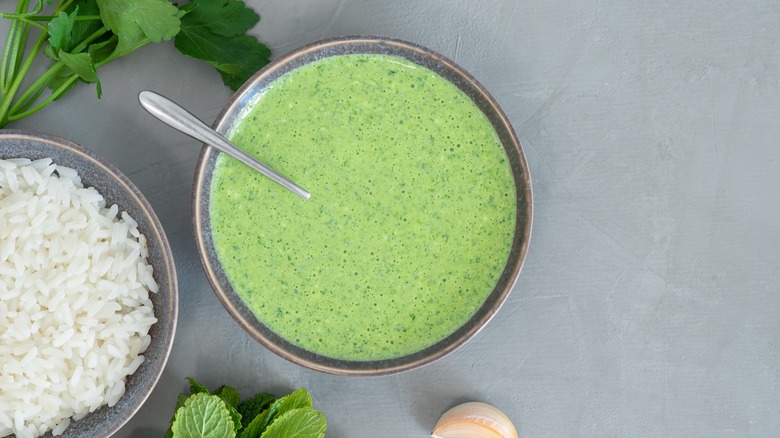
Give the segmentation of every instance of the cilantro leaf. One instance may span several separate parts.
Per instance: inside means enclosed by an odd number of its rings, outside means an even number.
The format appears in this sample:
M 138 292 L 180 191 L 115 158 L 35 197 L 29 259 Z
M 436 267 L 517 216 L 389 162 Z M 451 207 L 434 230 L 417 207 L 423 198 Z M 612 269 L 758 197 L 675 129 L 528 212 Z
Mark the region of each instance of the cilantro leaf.
M 312 403 L 311 397 L 304 387 L 299 390 L 280 398 L 275 401 L 264 411 L 255 417 L 239 434 L 239 438 L 257 438 L 274 420 L 277 416 L 298 408 L 311 407 Z
M 173 438 L 218 438 L 235 437 L 234 423 L 226 405 L 219 397 L 205 393 L 198 393 L 189 397 L 182 408 L 177 411 L 172 426 Z
M 180 21 L 178 8 L 174 5 L 165 0 L 96 0 L 100 12 L 100 16 L 105 26 L 115 34 L 119 36 L 120 42 L 124 39 L 137 42 L 143 36 L 156 43 L 165 40 L 169 40 L 179 32 Z
M 208 62 L 218 70 L 222 77 L 224 83 L 234 91 L 236 90 L 262 67 L 269 63 L 270 51 L 266 46 L 258 42 L 254 37 L 246 35 L 230 38 L 214 34 L 209 34 L 195 28 L 183 28 L 175 40 L 175 46 L 182 54 Z
M 125 56 L 150 43 L 150 39 L 142 34 L 132 35 L 118 36 L 118 41 L 113 53 L 112 52 L 108 59 L 114 59 Z
M 230 37 L 242 35 L 256 25 L 260 21 L 260 16 L 254 11 L 246 6 L 243 1 L 237 0 L 196 0 L 191 3 L 193 7 L 186 20 L 192 22 L 197 21 L 200 25 L 204 26 L 211 32 L 215 34 Z
M 305 407 L 288 411 L 277 418 L 260 436 L 260 438 L 323 438 L 327 426 L 325 416 L 312 407 Z
M 96 64 L 107 61 L 115 54 L 118 43 L 118 37 L 114 35 L 109 39 L 98 43 L 91 44 L 88 48 L 88 51 Z
M 67 49 L 70 51 L 78 44 L 103 27 L 103 22 L 99 19 L 92 19 L 90 20 L 83 19 L 76 20 L 73 26 L 71 34 L 72 43 Z M 100 11 L 98 6 L 96 0 L 76 0 L 68 10 L 74 11 L 78 10 L 78 16 L 83 18 L 86 17 L 99 17 Z M 94 42 L 99 42 L 112 37 L 111 33 L 107 33 L 104 37 Z
M 218 70 L 225 84 L 235 91 L 255 73 L 269 62 L 270 49 L 253 36 L 242 34 L 258 22 L 259 16 L 240 1 L 232 0 L 196 0 L 197 5 L 189 10 L 181 19 L 181 29 L 175 40 L 175 45 L 181 54 L 208 62 Z
M 237 409 L 242 416 L 242 427 L 246 427 L 253 419 L 268 407 L 271 403 L 278 398 L 272 394 L 266 393 L 258 393 L 253 397 L 244 401 L 239 404 Z
M 85 53 L 71 54 L 61 50 L 58 55 L 60 60 L 69 68 L 79 76 L 79 78 L 88 83 L 95 83 L 99 99 L 102 95 L 102 88 L 98 78 L 97 72 L 94 64 L 92 58 L 89 53 Z
M 49 22 L 48 28 L 50 36 L 48 40 L 51 46 L 73 53 L 76 46 L 88 39 L 92 43 L 102 42 L 114 35 L 106 30 L 99 16 L 100 12 L 96 0 L 76 0 L 63 12 Z
M 71 41 L 73 28 L 78 14 L 78 7 L 70 14 L 61 12 L 53 19 L 48 24 L 49 37 L 48 41 L 51 46 L 59 49 L 68 50 L 70 49 L 69 44 Z
M 56 76 L 53 77 L 49 83 L 48 87 L 52 90 L 56 90 L 70 81 L 70 85 L 65 89 L 68 90 L 76 85 L 79 81 L 72 81 L 72 76 L 76 74 L 73 70 L 67 67 L 63 67 Z M 65 94 L 63 93 L 56 97 L 55 100 L 59 99 Z M 55 60 L 57 59 L 55 56 Z
M 72 70 L 83 80 L 89 83 L 93 83 L 98 81 L 97 73 L 91 57 L 88 53 L 71 54 L 61 50 L 58 54 L 59 60 Z

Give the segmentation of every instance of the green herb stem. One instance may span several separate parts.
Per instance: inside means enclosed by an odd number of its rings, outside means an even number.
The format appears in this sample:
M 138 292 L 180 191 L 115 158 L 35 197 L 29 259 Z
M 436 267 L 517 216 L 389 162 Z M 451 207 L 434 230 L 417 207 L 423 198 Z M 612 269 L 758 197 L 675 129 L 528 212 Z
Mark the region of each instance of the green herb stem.
M 17 71 L 20 67 L 22 63 L 24 55 L 24 51 L 26 46 L 28 37 L 31 29 L 31 26 L 20 23 L 21 28 L 21 34 L 17 43 L 14 49 L 13 55 L 14 57 L 13 72 Z M 9 84 L 11 81 L 9 78 Z
M 42 75 L 22 93 L 9 109 L 9 114 L 13 115 L 19 111 L 27 109 L 41 94 L 46 88 L 52 79 L 56 78 L 57 74 L 61 71 L 65 64 L 60 61 L 55 63 Z
M 16 94 L 27 72 L 30 68 L 35 60 L 38 54 L 42 49 L 47 39 L 48 33 L 44 32 L 38 38 L 29 55 L 22 64 L 17 76 L 15 76 L 10 86 L 3 97 L 2 104 L 0 107 L 0 126 L 5 126 L 9 120 L 8 119 L 8 112 Z
M 10 26 L 9 31 L 4 50 L 2 60 L 0 64 L 0 87 L 4 96 L 7 92 L 7 88 L 8 84 L 13 77 L 13 72 L 11 66 L 15 65 L 15 57 L 14 53 L 17 48 L 15 45 L 15 41 L 18 36 L 17 28 L 22 24 L 16 21 L 13 21 Z
M 21 111 L 27 110 L 32 104 L 36 102 L 39 97 L 43 94 L 47 87 L 43 86 L 38 88 L 27 100 L 23 105 L 19 105 L 20 100 L 14 104 L 9 111 L 9 119 L 13 117 Z
M 15 71 L 19 64 L 20 50 L 20 45 L 23 51 L 26 34 L 24 31 L 24 24 L 15 20 L 11 23 L 0 67 L 0 87 L 2 88 L 3 96 L 7 96 L 8 87 L 13 80 Z M 19 13 L 26 12 L 28 8 L 29 0 L 19 0 L 16 11 Z
M 54 91 L 47 98 L 31 109 L 20 113 L 11 115 L 5 118 L 5 121 L 1 122 L 3 124 L 21 119 L 31 115 L 39 111 L 65 93 L 79 77 L 75 74 L 74 74 L 66 80 L 61 86 Z
M 48 22 L 58 17 L 54 15 L 46 16 L 41 16 L 25 14 L 0 13 L 0 18 L 3 18 L 16 20 L 20 20 L 28 22 Z M 100 20 L 101 19 L 99 15 L 87 15 L 83 16 L 77 16 L 74 21 Z
M 62 12 L 66 10 L 70 7 L 74 0 L 65 0 L 56 7 L 53 15 L 55 16 Z
M 35 6 L 32 11 L 28 11 L 29 5 L 29 0 L 26 0 L 17 2 L 17 9 L 16 13 L 4 13 L 0 12 L 0 18 L 5 18 L 14 19 L 34 16 L 40 13 L 43 9 L 43 5 L 44 1 L 40 0 L 37 1 Z
M 35 20 L 35 17 L 17 16 L 19 17 L 13 17 L 14 20 L 36 27 L 40 29 L 45 32 L 48 30 L 47 26 L 36 22 L 41 20 Z M 0 17 L 1 18 L 9 18 L 7 17 Z

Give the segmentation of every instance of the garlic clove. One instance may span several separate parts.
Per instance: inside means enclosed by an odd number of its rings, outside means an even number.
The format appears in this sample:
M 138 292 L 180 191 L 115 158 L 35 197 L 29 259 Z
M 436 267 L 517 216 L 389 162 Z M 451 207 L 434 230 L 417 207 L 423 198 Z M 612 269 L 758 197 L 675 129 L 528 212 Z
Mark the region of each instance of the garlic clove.
M 432 433 L 432 438 L 518 438 L 516 429 L 509 418 L 497 408 L 489 404 L 478 402 L 469 402 L 454 407 L 444 413 L 436 424 Z

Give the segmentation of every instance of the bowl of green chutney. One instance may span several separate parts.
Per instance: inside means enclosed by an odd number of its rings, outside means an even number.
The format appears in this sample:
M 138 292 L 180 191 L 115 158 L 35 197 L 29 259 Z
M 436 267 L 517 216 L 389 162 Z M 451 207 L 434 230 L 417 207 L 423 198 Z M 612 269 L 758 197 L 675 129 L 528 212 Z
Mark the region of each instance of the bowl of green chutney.
M 530 175 L 521 145 L 506 115 L 486 89 L 456 63 L 426 48 L 393 38 L 373 36 L 349 36 L 324 40 L 299 48 L 266 66 L 238 90 L 214 122 L 215 129 L 254 156 L 312 193 L 306 201 L 210 146 L 204 145 L 196 168 L 193 203 L 195 237 L 203 266 L 214 291 L 232 317 L 255 339 L 277 355 L 310 369 L 341 375 L 385 375 L 416 368 L 443 357 L 468 341 L 496 314 L 515 285 L 528 248 L 532 224 L 532 192 Z

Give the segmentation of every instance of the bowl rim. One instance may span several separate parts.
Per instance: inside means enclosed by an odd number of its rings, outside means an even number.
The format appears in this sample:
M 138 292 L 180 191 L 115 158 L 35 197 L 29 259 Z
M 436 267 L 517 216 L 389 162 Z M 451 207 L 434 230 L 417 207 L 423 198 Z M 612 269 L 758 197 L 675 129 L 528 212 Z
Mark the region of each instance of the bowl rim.
M 496 286 L 476 313 L 459 329 L 430 347 L 400 358 L 366 361 L 340 360 L 316 354 L 298 347 L 275 334 L 257 319 L 243 315 L 240 307 L 246 307 L 239 297 L 235 303 L 230 294 L 236 295 L 228 281 L 224 286 L 220 280 L 221 265 L 216 255 L 212 259 L 209 255 L 211 240 L 208 232 L 211 226 L 203 222 L 210 220 L 207 206 L 209 197 L 212 163 L 221 152 L 204 143 L 195 168 L 192 201 L 194 236 L 203 268 L 215 294 L 231 316 L 254 339 L 278 356 L 303 367 L 331 374 L 350 376 L 375 376 L 393 374 L 414 369 L 433 362 L 453 352 L 478 333 L 500 310 L 516 283 L 528 252 L 533 222 L 533 193 L 530 172 L 521 144 L 508 118 L 492 95 L 471 74 L 448 58 L 428 48 L 397 38 L 374 35 L 347 35 L 316 41 L 293 50 L 268 64 L 239 88 L 227 102 L 211 127 L 225 135 L 229 129 L 231 121 L 240 116 L 240 110 L 249 105 L 254 95 L 253 91 L 261 82 L 273 80 L 287 72 L 286 68 L 302 59 L 304 65 L 314 61 L 306 59 L 326 50 L 354 45 L 377 45 L 416 56 L 441 66 L 442 70 L 454 74 L 461 85 L 437 71 L 439 75 L 465 92 L 464 86 L 479 97 L 481 101 L 466 93 L 484 114 L 488 109 L 496 116 L 497 122 L 491 121 L 494 127 L 503 127 L 506 135 L 500 142 L 509 156 L 511 152 L 517 154 L 512 173 L 517 191 L 517 216 L 512 248 L 503 273 Z M 349 53 L 377 53 L 363 50 Z M 499 291 L 502 280 L 507 282 Z M 265 330 L 259 330 L 255 324 L 262 326 Z
M 138 399 L 131 404 L 132 408 L 119 417 L 117 421 L 105 429 L 106 436 L 111 436 L 121 429 L 138 412 L 148 399 L 159 381 L 165 369 L 171 353 L 176 331 L 178 319 L 178 280 L 173 253 L 163 227 L 151 205 L 145 197 L 129 178 L 110 162 L 100 156 L 94 151 L 64 138 L 34 131 L 14 129 L 0 129 L 0 142 L 7 139 L 17 139 L 41 143 L 64 150 L 93 165 L 109 176 L 126 192 L 144 213 L 148 220 L 155 239 L 160 242 L 164 263 L 169 285 L 170 314 L 168 324 L 160 329 L 169 336 L 163 341 L 158 372 L 152 373 L 152 379 L 146 381 Z M 106 409 L 105 405 L 100 409 Z

